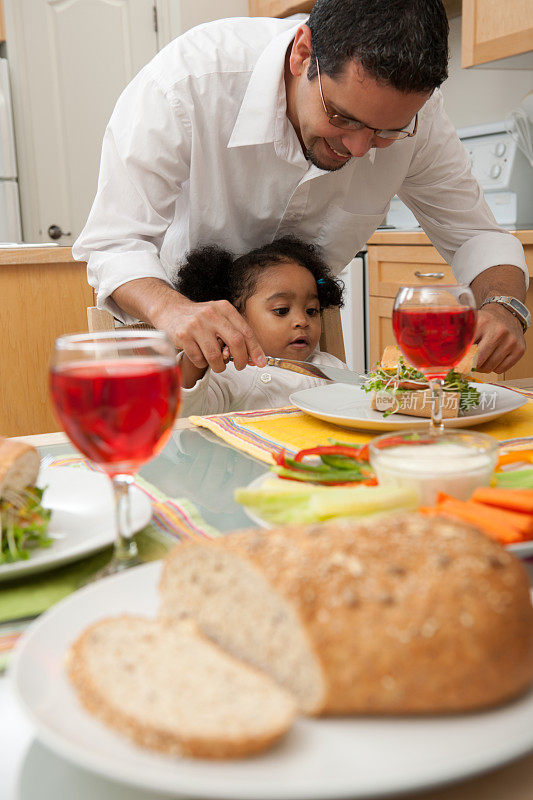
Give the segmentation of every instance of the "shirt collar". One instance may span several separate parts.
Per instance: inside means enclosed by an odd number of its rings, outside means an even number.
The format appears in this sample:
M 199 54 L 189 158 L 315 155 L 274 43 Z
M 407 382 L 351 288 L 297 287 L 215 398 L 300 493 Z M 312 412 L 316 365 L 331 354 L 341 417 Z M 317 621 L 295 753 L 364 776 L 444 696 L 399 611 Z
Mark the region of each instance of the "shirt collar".
M 228 144 L 228 148 L 250 145 L 262 144 L 275 141 L 277 137 L 277 121 L 281 116 L 286 117 L 286 97 L 284 77 L 285 57 L 287 49 L 301 22 L 273 38 L 261 54 L 254 68 L 247 88 Z

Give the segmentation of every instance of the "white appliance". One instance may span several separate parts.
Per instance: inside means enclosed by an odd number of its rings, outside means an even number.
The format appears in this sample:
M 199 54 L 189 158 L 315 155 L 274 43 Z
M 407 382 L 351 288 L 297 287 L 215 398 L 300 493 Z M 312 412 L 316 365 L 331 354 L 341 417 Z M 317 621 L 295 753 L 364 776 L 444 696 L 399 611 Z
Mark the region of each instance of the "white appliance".
M 473 174 L 483 189 L 486 200 L 494 215 L 497 223 L 504 227 L 515 228 L 529 228 L 533 223 L 533 168 L 508 129 L 509 122 L 497 122 L 461 128 L 457 132 L 469 156 Z M 418 228 L 418 222 L 410 210 L 397 197 L 393 197 L 384 227 L 400 229 Z
M 340 311 L 346 358 L 346 364 L 354 371 L 364 373 L 366 369 L 366 326 L 365 298 L 366 294 L 366 253 L 361 250 L 338 276 L 345 283 L 344 306 Z
M 22 239 L 20 209 L 13 125 L 13 119 L 7 59 L 0 59 L 0 242 L 19 243 Z

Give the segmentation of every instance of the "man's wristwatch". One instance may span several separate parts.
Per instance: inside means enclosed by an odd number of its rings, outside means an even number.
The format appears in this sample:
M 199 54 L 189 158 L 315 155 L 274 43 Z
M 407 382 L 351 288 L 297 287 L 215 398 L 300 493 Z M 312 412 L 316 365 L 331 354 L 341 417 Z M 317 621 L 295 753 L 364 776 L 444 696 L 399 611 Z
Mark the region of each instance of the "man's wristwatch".
M 481 304 L 480 309 L 490 303 L 497 303 L 501 305 L 517 318 L 521 324 L 524 332 L 525 333 L 531 324 L 531 314 L 526 306 L 516 298 L 509 296 L 495 296 L 485 299 Z

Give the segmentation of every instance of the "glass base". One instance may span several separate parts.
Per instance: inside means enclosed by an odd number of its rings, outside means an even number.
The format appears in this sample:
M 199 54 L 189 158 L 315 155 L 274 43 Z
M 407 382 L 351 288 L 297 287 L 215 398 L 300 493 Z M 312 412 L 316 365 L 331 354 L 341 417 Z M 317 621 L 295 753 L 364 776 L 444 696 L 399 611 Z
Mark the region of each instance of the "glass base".
M 119 573 L 132 567 L 138 566 L 144 563 L 138 556 L 137 546 L 134 540 L 132 540 L 127 551 L 122 550 L 121 556 L 117 555 L 117 550 L 116 548 L 111 559 L 104 567 L 91 575 L 83 579 L 77 584 L 78 588 L 99 581 L 99 580 Z

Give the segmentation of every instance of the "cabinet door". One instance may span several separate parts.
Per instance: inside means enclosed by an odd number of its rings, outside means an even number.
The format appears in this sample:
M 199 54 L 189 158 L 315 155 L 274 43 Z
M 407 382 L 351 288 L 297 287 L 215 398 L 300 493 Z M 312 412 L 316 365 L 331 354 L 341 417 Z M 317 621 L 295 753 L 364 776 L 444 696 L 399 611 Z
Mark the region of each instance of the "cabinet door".
M 17 436 L 58 431 L 60 426 L 51 409 L 48 386 L 48 369 L 55 339 L 62 334 L 87 331 L 86 307 L 93 304 L 93 291 L 86 281 L 86 263 L 72 261 L 69 248 L 61 248 L 59 253 L 44 251 L 42 260 L 24 264 L 3 264 L 0 269 L 0 295 L 2 299 L 2 313 L 0 317 L 0 336 L 2 343 L 2 357 L 0 361 L 0 385 L 2 389 L 2 402 L 0 408 L 0 435 Z
M 157 53 L 157 35 L 154 23 L 154 0 L 5 0 L 6 19 L 15 121 L 24 236 L 25 241 L 48 242 L 48 227 L 56 224 L 64 233 L 60 244 L 72 243 L 85 223 L 96 189 L 103 133 L 118 96 L 129 81 Z
M 527 52 L 533 48 L 533 0 L 463 0 L 462 35 L 462 66 L 467 67 Z
M 369 273 L 369 290 L 371 295 L 375 295 L 394 298 L 399 288 L 403 285 L 448 284 L 457 282 L 450 267 L 432 246 L 407 245 L 370 245 L 368 249 Z
M 386 346 L 396 344 L 392 326 L 392 313 L 394 300 L 387 298 L 370 296 L 369 301 L 369 366 L 371 369 L 380 358 Z

